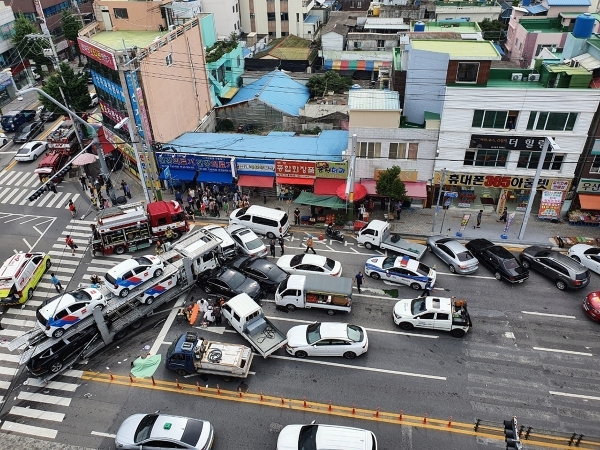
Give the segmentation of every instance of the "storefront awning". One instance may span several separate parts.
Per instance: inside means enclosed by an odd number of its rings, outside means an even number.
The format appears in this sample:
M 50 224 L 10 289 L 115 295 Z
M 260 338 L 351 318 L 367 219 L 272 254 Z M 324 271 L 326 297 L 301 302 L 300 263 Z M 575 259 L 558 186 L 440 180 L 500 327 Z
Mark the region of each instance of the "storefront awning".
M 406 189 L 406 196 L 410 198 L 414 198 L 427 199 L 427 182 L 404 182 Z
M 220 184 L 231 184 L 233 180 L 231 173 L 208 172 L 200 171 L 197 177 L 197 182 L 213 183 Z
M 367 191 L 367 195 L 377 195 L 376 190 L 376 180 L 361 180 L 360 184 L 361 184 L 365 187 Z
M 581 209 L 586 210 L 600 210 L 600 195 L 586 194 L 578 194 Z
M 358 60 L 327 60 L 327 58 L 324 62 L 324 70 L 358 70 L 371 71 L 378 70 L 381 68 L 386 68 L 391 67 L 391 61 Z
M 336 191 L 339 186 L 346 183 L 344 179 L 335 179 L 321 178 L 317 178 L 314 184 L 314 195 L 336 195 Z
M 346 209 L 346 203 L 335 196 L 317 196 L 312 193 L 308 192 L 302 192 L 293 202 L 304 205 L 319 206 L 326 208 L 337 209 Z
M 277 184 L 286 185 L 294 185 L 313 186 L 315 180 L 312 178 L 304 178 L 282 177 L 276 177 L 276 182 Z
M 189 182 L 194 180 L 197 171 L 184 170 L 180 169 L 170 169 L 170 177 L 164 177 L 164 171 L 162 171 L 159 177 L 161 179 L 168 179 Z
M 247 175 L 239 175 L 238 186 L 247 187 L 272 188 L 274 181 L 274 177 L 265 176 Z

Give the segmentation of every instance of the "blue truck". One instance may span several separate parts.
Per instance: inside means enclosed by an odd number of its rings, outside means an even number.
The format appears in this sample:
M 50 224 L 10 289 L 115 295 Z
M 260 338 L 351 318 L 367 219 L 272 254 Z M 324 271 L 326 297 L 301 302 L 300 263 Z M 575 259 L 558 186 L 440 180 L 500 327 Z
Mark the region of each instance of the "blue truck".
M 35 118 L 37 112 L 34 110 L 13 110 L 15 111 L 10 111 L 2 116 L 1 121 L 1 125 L 4 131 L 15 131 L 19 129 L 19 127 L 25 123 L 32 122 Z

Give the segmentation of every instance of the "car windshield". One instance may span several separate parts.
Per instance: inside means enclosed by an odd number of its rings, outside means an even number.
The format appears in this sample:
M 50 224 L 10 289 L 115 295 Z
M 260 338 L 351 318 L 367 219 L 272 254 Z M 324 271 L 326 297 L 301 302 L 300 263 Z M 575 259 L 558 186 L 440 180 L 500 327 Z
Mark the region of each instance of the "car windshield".
M 412 301 L 412 306 L 411 310 L 413 317 L 421 312 L 425 311 L 426 307 L 425 298 L 419 298 Z
M 304 255 L 302 254 L 297 254 L 299 255 L 295 255 L 290 261 L 290 266 L 293 267 L 294 267 L 300 264 L 302 261 Z
M 138 257 L 133 259 L 139 263 L 139 264 L 144 266 L 148 266 L 152 265 L 152 261 L 149 259 L 145 257 Z
M 359 342 L 362 341 L 363 337 L 363 332 L 361 328 L 361 327 L 353 325 L 348 325 L 347 330 L 347 332 L 348 338 L 355 342 Z
M 242 284 L 246 279 L 246 277 L 240 273 L 232 270 L 228 270 L 223 273 L 221 279 L 224 281 L 232 288 L 234 289 Z
M 286 212 L 282 218 L 280 222 L 280 224 L 282 227 L 286 225 L 288 221 L 288 216 Z
M 462 262 L 472 260 L 470 259 L 474 259 L 474 256 L 468 251 L 463 251 L 465 252 L 458 253 L 457 256 L 458 260 Z
M 77 290 L 70 293 L 75 299 L 82 301 L 89 301 L 91 300 L 91 296 L 85 291 L 81 290 Z
M 306 425 L 302 427 L 299 434 L 298 449 L 301 450 L 317 450 L 316 441 L 316 437 L 318 429 L 318 425 Z
M 515 259 L 506 259 L 508 260 L 503 260 L 502 263 L 505 269 L 508 270 L 516 269 L 519 265 L 518 261 Z
M 382 268 L 384 269 L 388 269 L 394 267 L 396 259 L 398 258 L 394 257 L 386 257 L 383 262 L 382 264 Z
M 320 330 L 320 323 L 313 323 L 307 327 L 307 342 L 308 344 L 312 344 L 321 339 Z
M 249 241 L 245 244 L 248 250 L 253 250 L 258 248 L 264 245 L 262 241 L 258 238 L 255 239 L 251 241 Z
M 332 271 L 333 270 L 335 266 L 335 262 L 333 259 L 327 258 L 326 257 L 325 268 L 328 269 L 330 271 Z
M 134 441 L 136 444 L 149 438 L 151 434 L 152 429 L 158 417 L 158 414 L 148 414 L 141 420 L 135 432 Z
M 426 276 L 429 274 L 430 270 L 430 268 L 426 265 L 422 263 L 420 263 L 418 264 L 417 273 L 422 276 Z

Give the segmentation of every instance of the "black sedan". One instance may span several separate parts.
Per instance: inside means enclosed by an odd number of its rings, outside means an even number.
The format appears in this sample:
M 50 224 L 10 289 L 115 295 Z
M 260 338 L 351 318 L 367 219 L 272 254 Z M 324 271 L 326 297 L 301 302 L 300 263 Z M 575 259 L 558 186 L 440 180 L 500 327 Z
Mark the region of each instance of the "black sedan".
M 466 248 L 485 266 L 494 273 L 494 277 L 498 280 L 504 279 L 512 283 L 521 283 L 529 278 L 529 271 L 521 265 L 514 255 L 503 247 L 495 244 L 485 239 L 476 239 L 466 243 Z
M 74 335 L 60 339 L 48 349 L 30 359 L 26 366 L 28 371 L 35 376 L 40 376 L 49 373 L 56 373 L 62 370 L 64 366 L 72 364 L 77 358 L 87 345 L 100 338 L 98 330 L 95 326 L 91 326 Z
M 228 299 L 242 293 L 245 293 L 255 300 L 258 300 L 261 294 L 261 288 L 259 283 L 247 277 L 238 271 L 228 267 L 220 267 L 199 275 L 197 284 L 204 289 L 207 293 L 211 293 Z
M 16 132 L 13 138 L 14 143 L 26 143 L 38 134 L 44 129 L 44 123 L 38 120 L 25 125 L 20 130 Z
M 267 290 L 275 291 L 280 283 L 290 275 L 275 264 L 265 259 L 259 258 L 254 258 L 246 256 L 240 256 L 230 262 L 230 266 L 248 277 L 253 279 L 260 283 Z
M 62 114 L 61 112 L 57 111 L 50 111 L 45 107 L 43 107 L 40 112 L 39 115 L 39 119 L 43 122 L 48 122 L 53 121 L 59 118 Z

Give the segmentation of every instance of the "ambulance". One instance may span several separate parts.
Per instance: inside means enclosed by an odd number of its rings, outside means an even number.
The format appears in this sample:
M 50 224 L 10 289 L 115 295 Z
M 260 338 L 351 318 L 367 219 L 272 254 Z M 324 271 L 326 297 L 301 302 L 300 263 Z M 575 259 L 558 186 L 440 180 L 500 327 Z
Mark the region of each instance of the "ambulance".
M 11 305 L 24 304 L 33 294 L 33 292 L 44 274 L 50 268 L 51 264 L 49 254 L 41 253 L 18 253 L 10 257 L 0 268 L 0 305 Z

